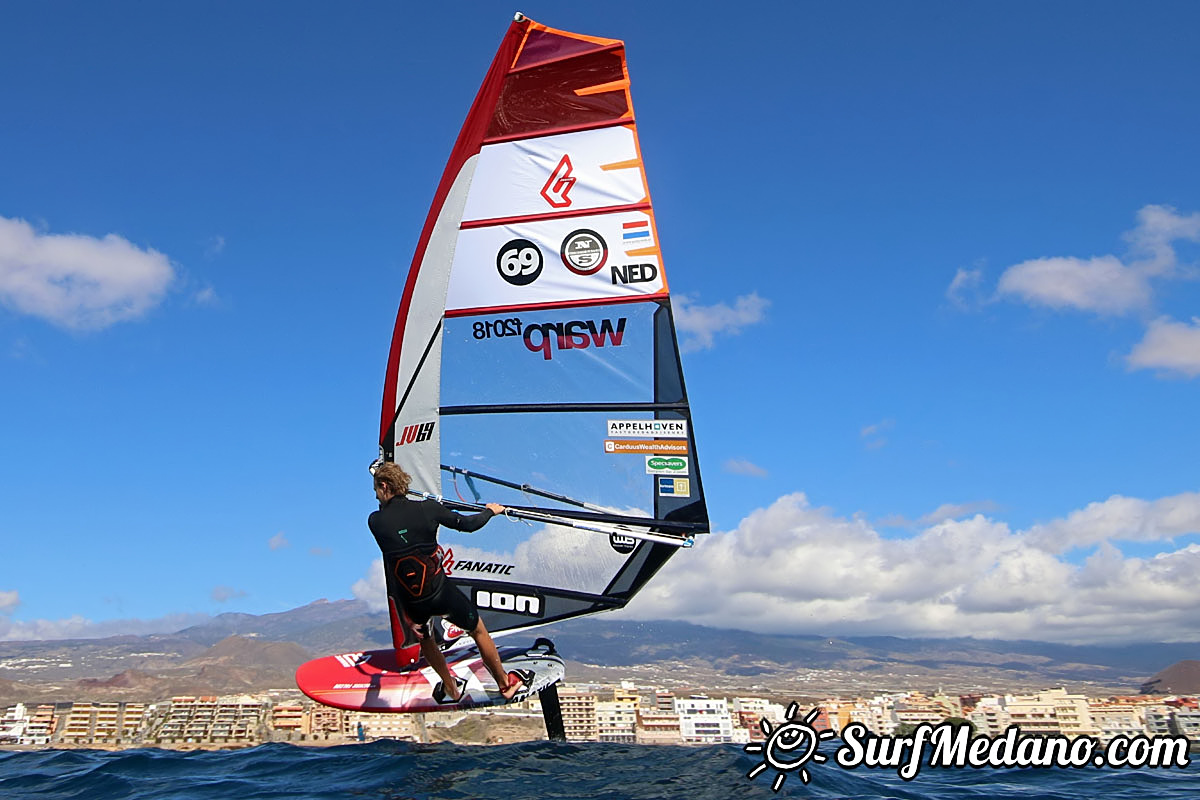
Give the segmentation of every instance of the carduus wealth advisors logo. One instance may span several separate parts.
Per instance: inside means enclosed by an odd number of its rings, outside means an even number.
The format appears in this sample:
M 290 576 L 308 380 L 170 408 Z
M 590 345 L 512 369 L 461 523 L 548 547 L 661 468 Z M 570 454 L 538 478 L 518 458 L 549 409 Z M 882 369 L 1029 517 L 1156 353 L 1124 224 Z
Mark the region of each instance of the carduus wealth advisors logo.
M 572 202 L 568 195 L 577 180 L 572 176 L 572 165 L 569 155 L 564 154 L 558 163 L 540 192 L 541 196 L 554 208 L 565 208 L 570 206 Z

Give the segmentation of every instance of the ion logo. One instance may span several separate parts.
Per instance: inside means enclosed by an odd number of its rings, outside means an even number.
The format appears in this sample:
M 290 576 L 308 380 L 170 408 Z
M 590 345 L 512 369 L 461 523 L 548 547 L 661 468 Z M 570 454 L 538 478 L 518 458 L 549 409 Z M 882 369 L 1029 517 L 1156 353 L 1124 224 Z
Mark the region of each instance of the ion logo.
M 543 261 L 540 249 L 531 241 L 524 239 L 515 239 L 505 244 L 498 253 L 496 260 L 497 269 L 501 277 L 508 283 L 518 286 L 525 286 L 536 280 L 542 271 Z
M 415 442 L 421 442 L 428 441 L 432 436 L 436 423 L 432 421 L 422 424 L 405 426 L 396 443 L 397 447 Z
M 614 533 L 609 535 L 609 543 L 613 550 L 620 554 L 629 554 L 636 548 L 637 540 L 630 536 Z
M 530 352 L 542 352 L 544 360 L 551 360 L 555 343 L 560 350 L 583 349 L 592 346 L 599 348 L 609 343 L 614 347 L 622 345 L 626 318 L 619 318 L 614 330 L 613 322 L 607 318 L 601 321 L 598 328 L 596 322 L 592 320 L 536 324 L 526 326 L 523 335 L 524 344 Z
M 570 206 L 572 202 L 568 196 L 569 192 L 576 182 L 575 178 L 571 177 L 572 167 L 569 155 L 564 154 L 540 192 L 541 196 L 554 208 L 565 208 Z
M 560 252 L 563 262 L 571 272 L 581 275 L 591 275 L 599 271 L 604 265 L 608 255 L 607 245 L 602 237 L 596 232 L 584 228 L 570 233 L 561 245 Z
M 474 593 L 475 602 L 478 608 L 510 612 L 537 617 L 542 617 L 542 597 L 478 589 Z
M 658 275 L 658 268 L 653 264 L 630 264 L 632 265 L 615 266 L 611 267 L 611 284 L 625 284 L 654 281 Z

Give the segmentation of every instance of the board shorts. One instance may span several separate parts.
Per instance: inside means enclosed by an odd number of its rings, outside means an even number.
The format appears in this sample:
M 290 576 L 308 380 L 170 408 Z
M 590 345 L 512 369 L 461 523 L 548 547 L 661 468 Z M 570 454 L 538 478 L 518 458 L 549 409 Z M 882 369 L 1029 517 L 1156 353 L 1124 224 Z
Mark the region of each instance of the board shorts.
M 402 603 L 405 612 L 411 621 L 418 626 L 418 636 L 424 637 L 424 627 L 430 617 L 441 616 L 468 633 L 474 630 L 479 621 L 479 612 L 472 601 L 448 581 L 444 581 L 440 589 L 431 597 L 418 600 L 405 599 Z

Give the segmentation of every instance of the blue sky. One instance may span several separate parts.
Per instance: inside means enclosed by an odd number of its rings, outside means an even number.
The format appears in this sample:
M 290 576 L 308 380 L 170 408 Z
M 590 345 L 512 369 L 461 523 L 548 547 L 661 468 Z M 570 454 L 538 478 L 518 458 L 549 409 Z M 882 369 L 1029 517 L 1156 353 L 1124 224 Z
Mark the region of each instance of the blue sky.
M 533 2 L 519 9 L 548 26 L 625 40 L 660 241 L 686 346 L 684 363 L 715 536 L 672 563 L 626 615 L 805 633 L 999 636 L 1061 640 L 1200 640 L 1200 425 L 1200 239 L 1198 7 L 1191 3 L 907 3 L 693 4 L 685 15 L 668 4 Z M 223 611 L 268 612 L 368 591 L 376 550 L 363 522 L 374 503 L 365 466 L 375 455 L 385 359 L 405 273 L 449 149 L 514 9 L 481 1 L 417 10 L 393 3 L 260 3 L 10 5 L 0 38 L 0 340 L 3 457 L 0 461 L 0 639 L 160 630 Z

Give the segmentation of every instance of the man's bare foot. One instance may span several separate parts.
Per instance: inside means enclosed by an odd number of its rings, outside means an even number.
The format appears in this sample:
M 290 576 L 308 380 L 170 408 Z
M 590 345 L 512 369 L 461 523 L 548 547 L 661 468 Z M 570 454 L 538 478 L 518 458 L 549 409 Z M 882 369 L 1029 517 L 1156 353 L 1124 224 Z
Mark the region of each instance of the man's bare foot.
M 500 690 L 502 695 L 505 699 L 512 699 L 516 694 L 527 685 L 528 678 L 515 671 L 512 671 L 507 674 L 508 684 Z
M 465 692 L 467 682 L 456 676 L 454 679 L 452 688 L 447 688 L 444 682 L 439 682 L 435 688 L 433 694 L 434 700 L 440 704 L 455 704 L 461 701 Z

